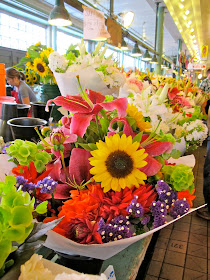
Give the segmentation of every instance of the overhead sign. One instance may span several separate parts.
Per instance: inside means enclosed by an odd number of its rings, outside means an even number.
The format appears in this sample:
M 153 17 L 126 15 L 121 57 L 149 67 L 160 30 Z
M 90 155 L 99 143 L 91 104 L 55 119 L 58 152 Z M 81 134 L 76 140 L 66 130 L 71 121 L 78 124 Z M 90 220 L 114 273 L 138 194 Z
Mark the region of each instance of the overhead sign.
M 188 66 L 188 70 L 202 70 L 206 69 L 206 64 L 202 63 L 189 63 Z
M 105 22 L 104 13 L 98 10 L 91 8 L 87 7 L 83 5 L 83 13 L 84 17 L 83 26 L 83 38 L 87 40 L 105 40 L 110 37 L 110 35 L 106 29 Z
M 109 33 L 112 36 L 106 41 L 110 44 L 116 47 L 121 47 L 122 37 L 122 27 L 115 21 L 110 18 L 107 18 L 107 29 Z
M 208 56 L 208 45 L 204 45 L 203 47 L 202 45 L 201 59 L 203 60 L 207 60 Z

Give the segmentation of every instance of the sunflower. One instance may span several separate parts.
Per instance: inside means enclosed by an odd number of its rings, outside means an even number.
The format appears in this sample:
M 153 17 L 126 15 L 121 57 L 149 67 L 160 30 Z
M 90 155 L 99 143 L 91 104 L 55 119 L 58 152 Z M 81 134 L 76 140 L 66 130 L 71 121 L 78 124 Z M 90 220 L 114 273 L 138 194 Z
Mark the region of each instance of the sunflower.
M 44 77 L 48 75 L 48 67 L 47 67 L 45 62 L 42 62 L 44 61 L 40 58 L 35 58 L 34 61 L 34 71 L 38 73 L 37 74 L 41 76 L 42 77 Z
M 127 110 L 126 111 L 129 116 L 133 118 L 136 122 L 137 127 L 141 130 L 139 131 L 145 131 L 147 132 L 151 130 L 152 126 L 149 122 L 145 122 L 141 119 L 143 119 L 143 115 L 141 111 L 140 112 L 136 106 L 132 104 L 128 104 Z
M 143 167 L 148 163 L 144 160 L 147 156 L 144 149 L 139 149 L 139 143 L 137 142 L 132 143 L 132 136 L 126 137 L 125 133 L 120 137 L 118 133 L 114 135 L 109 137 L 105 137 L 105 142 L 100 141 L 96 143 L 98 150 L 91 151 L 91 155 L 94 156 L 89 159 L 90 163 L 94 167 L 90 169 L 90 173 L 94 175 L 93 178 L 96 182 L 101 182 L 101 186 L 104 190 L 104 192 L 108 192 L 111 189 L 115 191 L 119 191 L 125 188 L 126 186 L 130 188 L 133 186 L 139 187 L 139 184 L 144 184 L 144 182 L 147 178 L 146 174 L 145 174 L 138 169 Z
M 26 61 L 26 66 L 29 70 L 33 70 L 34 66 L 33 67 L 33 62 L 29 61 L 27 63 Z
M 54 52 L 54 50 L 50 48 L 49 48 L 45 50 L 43 50 L 40 54 L 40 56 L 43 60 L 45 56 L 48 58 L 50 53 Z
M 42 44 L 41 43 L 39 40 L 39 42 L 34 45 L 34 46 L 38 46 Z

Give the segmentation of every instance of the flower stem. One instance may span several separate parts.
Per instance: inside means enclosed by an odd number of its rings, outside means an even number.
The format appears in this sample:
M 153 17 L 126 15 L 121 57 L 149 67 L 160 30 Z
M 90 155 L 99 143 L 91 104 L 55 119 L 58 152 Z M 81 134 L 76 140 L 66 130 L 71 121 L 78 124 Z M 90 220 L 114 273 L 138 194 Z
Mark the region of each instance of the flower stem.
M 35 127 L 35 129 L 41 140 L 47 147 L 52 148 L 53 146 L 46 142 L 40 133 L 37 127 Z
M 67 182 L 69 180 L 66 168 L 64 159 L 64 155 L 62 151 L 60 151 L 61 159 L 64 171 Z
M 101 134 L 100 127 L 99 129 L 99 124 L 98 115 L 95 116 L 96 122 L 96 124 L 99 136 L 102 141 L 103 139 L 103 138 Z

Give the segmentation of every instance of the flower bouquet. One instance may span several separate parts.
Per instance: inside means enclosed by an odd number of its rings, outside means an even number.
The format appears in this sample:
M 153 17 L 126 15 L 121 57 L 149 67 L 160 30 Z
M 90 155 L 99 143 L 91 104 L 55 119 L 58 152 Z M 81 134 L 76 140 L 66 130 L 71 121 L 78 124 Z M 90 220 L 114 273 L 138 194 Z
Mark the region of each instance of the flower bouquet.
M 16 140 L 6 149 L 8 154 L 17 165 L 12 171 L 18 179 L 18 186 L 23 192 L 28 192 L 38 205 L 43 203 L 47 204 L 48 213 L 37 216 L 38 221 L 42 220 L 46 223 L 62 218 L 58 225 L 49 233 L 45 246 L 65 254 L 74 254 L 103 259 L 109 258 L 138 240 L 179 219 L 191 211 L 192 203 L 194 197 L 194 179 L 192 168 L 184 164 L 171 164 L 166 160 L 171 157 L 177 157 L 177 151 L 173 149 L 174 137 L 168 133 L 157 133 L 143 115 L 134 104 L 128 104 L 127 98 L 120 98 L 113 100 L 111 96 L 105 97 L 101 93 L 90 90 L 83 90 L 77 76 L 80 91 L 80 95 L 74 96 L 60 96 L 48 101 L 48 105 L 52 102 L 66 109 L 70 113 L 68 117 L 63 117 L 58 128 L 51 130 L 45 126 L 40 134 L 40 142 L 36 144 L 36 148 L 27 141 Z
M 26 81 L 31 87 L 35 84 L 56 84 L 56 81 L 52 72 L 49 67 L 49 54 L 55 51 L 51 48 L 47 48 L 47 45 L 42 45 L 39 41 L 36 45 L 31 45 L 27 50 L 26 56 L 22 58 L 21 58 L 20 62 L 15 66 L 18 67 L 22 67 L 25 72 L 26 76 Z
M 118 95 L 119 88 L 125 83 L 125 76 L 118 69 L 114 60 L 111 59 L 112 55 L 106 59 L 104 56 L 106 51 L 108 47 L 106 45 L 102 51 L 101 50 L 103 43 L 99 42 L 95 49 L 92 53 L 87 53 L 85 46 L 83 39 L 80 44 L 78 44 L 79 49 L 79 53 L 75 54 L 75 50 L 70 50 L 66 56 L 63 56 L 56 52 L 50 54 L 49 59 L 49 67 L 53 72 L 55 76 L 57 82 L 62 95 L 65 96 L 70 94 L 73 95 L 78 95 L 78 85 L 77 81 L 76 76 L 79 75 L 82 88 L 87 88 L 92 90 L 99 91 L 105 95 L 114 93 Z
M 171 133 L 176 139 L 176 148 L 181 148 L 181 152 L 186 150 L 189 151 L 195 149 L 204 142 L 207 136 L 207 126 L 201 121 L 205 118 L 201 111 L 200 107 L 194 105 L 194 98 L 189 101 L 189 97 L 186 97 L 184 91 L 179 90 L 177 85 L 177 81 L 173 79 L 157 79 L 162 82 L 157 86 L 157 81 L 146 75 L 150 82 L 149 87 L 142 78 L 143 75 L 131 74 L 123 87 L 120 91 L 120 96 L 124 96 L 128 97 L 128 102 L 137 106 L 139 110 L 141 110 L 143 115 L 151 124 L 153 129 L 156 129 L 156 133 Z M 185 126 L 190 126 L 186 130 Z M 185 150 L 181 147 L 185 145 Z M 192 124 L 192 126 L 188 125 Z

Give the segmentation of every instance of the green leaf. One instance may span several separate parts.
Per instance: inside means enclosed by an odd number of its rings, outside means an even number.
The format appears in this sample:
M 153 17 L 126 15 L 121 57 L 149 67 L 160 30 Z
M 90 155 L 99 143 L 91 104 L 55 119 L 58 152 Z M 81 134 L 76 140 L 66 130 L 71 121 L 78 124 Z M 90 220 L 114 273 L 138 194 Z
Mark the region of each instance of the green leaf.
M 88 151 L 92 151 L 92 148 L 88 145 L 90 144 L 78 143 L 81 147 Z
M 91 149 L 92 150 L 96 150 L 97 149 L 97 145 L 94 143 L 88 143 L 88 145 Z
M 28 50 L 28 53 L 32 60 L 34 60 L 36 58 L 40 58 L 40 53 L 36 52 L 38 51 Z
M 35 211 L 39 214 L 43 214 L 47 212 L 47 209 L 48 201 L 45 201 L 41 203 L 36 207 Z
M 133 119 L 135 118 L 130 117 L 126 117 L 126 118 L 129 123 L 131 127 L 133 125 L 137 122 Z
M 109 125 L 109 123 L 108 119 L 100 118 L 99 117 L 99 121 L 101 125 L 103 133 L 106 134 L 107 134 Z
M 141 132 L 136 135 L 133 139 L 133 144 L 135 142 L 139 142 L 139 144 L 142 138 L 143 132 L 142 130 Z
M 1 251 L 0 258 L 0 268 L 2 267 L 7 258 L 11 251 L 12 245 L 12 244 L 9 240 L 5 239 L 1 241 L 0 244 L 0 253 Z
M 97 126 L 96 123 L 91 121 L 89 127 L 88 125 L 88 129 L 92 130 L 93 132 L 97 134 L 98 132 Z

